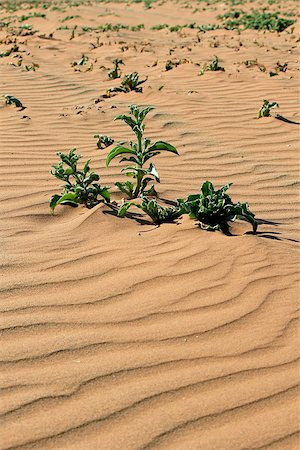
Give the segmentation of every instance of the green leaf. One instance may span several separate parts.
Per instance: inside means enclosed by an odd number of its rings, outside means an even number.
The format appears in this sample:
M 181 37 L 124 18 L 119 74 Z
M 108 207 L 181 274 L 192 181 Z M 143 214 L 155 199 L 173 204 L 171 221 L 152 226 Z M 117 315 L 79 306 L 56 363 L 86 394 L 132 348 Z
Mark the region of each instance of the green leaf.
M 123 218 L 128 210 L 132 205 L 136 205 L 135 204 L 134 202 L 127 202 L 129 203 L 124 203 L 124 205 L 120 208 L 118 212 L 118 216 Z
M 147 174 L 152 175 L 153 175 L 157 182 L 160 182 L 160 177 L 154 164 L 151 163 L 149 167 L 146 172 Z
M 117 145 L 117 146 L 112 149 L 107 156 L 106 161 L 106 167 L 108 167 L 111 161 L 117 156 L 123 154 L 131 154 L 135 155 L 135 152 L 131 149 L 129 149 L 125 147 Z
M 110 202 L 110 195 L 109 188 L 105 187 L 106 188 L 102 188 L 99 193 L 106 201 L 106 202 Z
M 172 153 L 179 154 L 176 148 L 170 144 L 163 141 L 158 141 L 156 142 L 148 148 L 146 153 L 154 151 L 168 151 Z
M 61 197 L 60 195 L 56 194 L 54 195 L 50 198 L 49 204 L 50 208 L 51 209 L 53 213 L 54 211 L 58 201 Z

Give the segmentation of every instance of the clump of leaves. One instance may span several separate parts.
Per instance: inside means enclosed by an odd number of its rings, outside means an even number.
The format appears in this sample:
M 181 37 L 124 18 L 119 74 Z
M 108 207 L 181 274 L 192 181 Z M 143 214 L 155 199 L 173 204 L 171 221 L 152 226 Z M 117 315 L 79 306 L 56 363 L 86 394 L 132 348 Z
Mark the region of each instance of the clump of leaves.
M 281 72 L 286 72 L 288 67 L 288 63 L 287 62 L 282 64 L 278 61 L 275 66 L 274 71 L 270 71 L 269 74 L 271 77 L 274 76 L 278 75 Z
M 94 134 L 94 138 L 97 138 L 97 142 L 96 144 L 99 149 L 103 149 L 113 144 L 115 140 L 110 137 L 105 135 Z
M 243 65 L 244 64 L 246 68 L 258 67 L 261 72 L 266 72 L 266 67 L 258 62 L 257 58 L 254 60 L 247 60 L 243 61 Z
M 276 102 L 271 102 L 270 104 L 269 100 L 265 100 L 262 102 L 264 102 L 261 108 L 258 113 L 258 118 L 264 117 L 268 117 L 271 115 L 270 112 L 271 109 L 279 107 L 279 104 Z
M 229 233 L 229 226 L 228 222 L 233 222 L 238 218 L 246 220 L 252 225 L 253 231 L 255 233 L 257 229 L 257 223 L 254 218 L 254 214 L 250 211 L 247 203 L 233 203 L 230 197 L 226 192 L 232 184 L 228 184 L 215 191 L 213 184 L 209 181 L 207 181 L 202 184 L 199 194 L 190 195 L 185 199 L 178 199 L 178 204 L 190 217 L 199 221 L 199 226 L 203 229 L 210 231 L 220 230 L 227 234 Z
M 19 48 L 15 43 L 11 48 L 5 51 L 0 53 L 0 57 L 5 57 L 9 56 L 13 53 L 19 51 Z
M 81 66 L 86 65 L 89 59 L 89 57 L 83 54 L 82 53 L 82 57 L 77 61 L 73 61 L 71 64 L 72 67 Z
M 220 66 L 219 63 L 219 58 L 216 56 L 214 56 L 210 64 L 205 64 L 199 74 L 199 75 L 203 75 L 205 71 L 225 71 L 225 68 Z
M 169 25 L 164 23 L 165 24 L 158 24 L 151 27 L 150 30 L 158 31 L 169 27 Z
M 24 68 L 25 71 L 36 71 L 37 68 L 39 68 L 39 64 L 33 62 L 33 63 L 29 65 L 25 65 Z
M 252 10 L 251 13 L 246 13 L 243 11 L 239 11 L 229 12 L 222 15 L 218 16 L 219 19 L 224 19 L 223 27 L 227 29 L 238 29 L 241 25 L 245 29 L 267 30 L 281 32 L 291 25 L 295 22 L 295 20 L 279 17 L 280 12 L 267 13 L 256 10 Z
M 5 96 L 4 94 L 5 99 L 6 99 L 5 103 L 8 105 L 15 105 L 17 107 L 23 108 L 24 110 L 24 107 L 21 101 L 17 98 L 11 95 L 6 94 Z
M 39 17 L 42 18 L 46 18 L 46 14 L 45 13 L 33 12 L 35 13 L 30 13 L 27 15 L 23 15 L 19 17 L 19 22 L 22 22 L 27 20 L 31 18 Z
M 148 78 L 147 77 L 143 80 L 139 79 L 139 75 L 137 72 L 133 72 L 133 73 L 125 75 L 122 81 L 120 86 L 108 89 L 105 94 L 100 97 L 107 98 L 113 96 L 110 94 L 114 94 L 120 92 L 127 93 L 133 91 L 141 93 L 143 88 L 139 86 L 144 83 Z
M 57 154 L 61 160 L 57 165 L 52 165 L 53 169 L 50 173 L 57 178 L 65 182 L 62 193 L 53 195 L 50 200 L 50 208 L 53 213 L 57 205 L 68 205 L 76 208 L 79 204 L 83 204 L 89 208 L 91 208 L 104 201 L 109 203 L 110 199 L 109 187 L 101 187 L 98 182 L 100 178 L 96 173 L 92 172 L 89 165 L 90 159 L 86 162 L 82 170 L 77 169 L 77 163 L 81 156 L 75 153 L 76 148 L 72 148 L 68 154 L 66 154 L 59 152 Z M 99 196 L 103 198 L 98 199 Z
M 115 79 L 120 78 L 120 72 L 121 72 L 119 67 L 122 63 L 124 66 L 124 62 L 121 60 L 123 59 L 116 58 L 112 61 L 114 65 L 114 67 L 108 71 L 108 77 L 111 79 Z
M 178 206 L 174 207 L 165 207 L 157 203 L 156 199 L 149 199 L 142 195 L 142 203 L 140 204 L 133 202 L 128 202 L 123 204 L 120 208 L 118 212 L 118 217 L 124 217 L 129 208 L 134 205 L 139 208 L 147 214 L 149 215 L 152 220 L 155 224 L 160 224 L 166 222 L 172 222 L 180 217 L 183 213 L 184 209 Z
M 142 88 L 139 86 L 144 83 L 147 79 L 142 80 L 139 78 L 139 74 L 137 72 L 133 72 L 133 73 L 125 75 L 124 78 L 121 83 L 121 89 L 125 92 L 135 91 L 138 92 L 142 92 Z
M 165 70 L 167 71 L 171 70 L 175 67 L 176 67 L 181 64 L 185 62 L 187 62 L 187 60 L 168 60 L 165 65 Z
M 135 198 L 143 194 L 150 195 L 155 195 L 154 184 L 150 189 L 146 190 L 149 183 L 155 181 L 160 182 L 160 178 L 158 173 L 154 164 L 150 163 L 149 167 L 145 169 L 145 164 L 152 158 L 158 155 L 162 151 L 167 151 L 178 155 L 177 149 L 170 144 L 163 141 L 158 141 L 152 144 L 150 139 L 143 137 L 145 128 L 144 120 L 147 115 L 154 107 L 139 108 L 138 106 L 130 105 L 130 116 L 122 114 L 115 117 L 115 120 L 122 120 L 132 129 L 136 136 L 137 143 L 130 142 L 128 148 L 122 145 L 118 145 L 111 150 L 107 156 L 106 161 L 107 168 L 112 160 L 118 156 L 123 156 L 121 162 L 126 161 L 133 164 L 121 170 L 129 177 L 131 177 L 135 180 L 135 184 L 128 181 L 124 183 L 119 182 L 115 185 L 130 198 Z

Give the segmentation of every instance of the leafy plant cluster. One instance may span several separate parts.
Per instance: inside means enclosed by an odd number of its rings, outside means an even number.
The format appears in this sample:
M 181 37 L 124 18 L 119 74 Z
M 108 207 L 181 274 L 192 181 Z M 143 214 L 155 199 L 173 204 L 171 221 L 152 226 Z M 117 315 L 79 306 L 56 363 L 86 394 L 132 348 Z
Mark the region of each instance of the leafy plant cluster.
M 262 102 L 264 102 L 261 108 L 258 113 L 258 118 L 267 117 L 268 117 L 272 114 L 270 114 L 271 109 L 273 109 L 279 107 L 279 104 L 276 102 L 270 102 L 269 100 L 265 100 Z
M 216 56 L 214 56 L 212 60 L 209 64 L 206 64 L 204 65 L 199 73 L 199 75 L 203 75 L 205 71 L 225 71 L 225 68 L 219 65 L 219 58 Z
M 253 9 L 249 14 L 241 10 L 237 11 L 231 11 L 218 16 L 219 19 L 223 20 L 223 27 L 227 29 L 239 29 L 241 26 L 244 29 L 267 30 L 272 31 L 281 32 L 291 25 L 295 22 L 295 20 L 281 17 L 279 12 L 275 12 L 271 13 L 263 12 Z
M 164 206 L 158 203 L 155 197 L 158 195 L 153 184 L 161 181 L 157 170 L 151 159 L 163 152 L 167 152 L 178 155 L 178 151 L 173 145 L 160 140 L 153 143 L 150 139 L 144 136 L 145 126 L 144 121 L 146 117 L 154 108 L 150 106 L 143 108 L 130 104 L 130 115 L 121 114 L 116 116 L 114 120 L 121 120 L 130 127 L 135 135 L 136 142 L 130 141 L 128 146 L 118 142 L 108 153 L 106 159 L 106 168 L 117 157 L 128 165 L 120 171 L 134 181 L 116 182 L 116 186 L 129 200 L 138 199 L 140 201 L 125 201 L 118 207 L 118 216 L 123 218 L 132 206 L 136 206 L 148 215 L 155 224 L 175 221 L 184 214 L 188 214 L 191 218 L 197 220 L 202 229 L 213 231 L 219 230 L 229 234 L 229 223 L 239 218 L 250 223 L 255 234 L 257 228 L 257 224 L 254 218 L 254 214 L 250 211 L 247 203 L 234 203 L 226 192 L 231 184 L 227 184 L 216 191 L 210 180 L 203 183 L 199 194 L 193 194 L 184 199 L 179 199 L 171 206 Z M 61 161 L 57 165 L 53 165 L 51 171 L 52 175 L 64 182 L 62 193 L 53 195 L 50 200 L 50 206 L 52 213 L 58 205 L 67 205 L 75 207 L 81 203 L 90 208 L 102 202 L 110 202 L 109 186 L 102 187 L 98 182 L 100 177 L 89 168 L 90 159 L 85 163 L 83 169 L 78 169 L 77 163 L 81 156 L 75 153 L 75 147 L 67 154 L 57 153 Z M 115 140 L 105 135 L 96 135 L 98 149 L 103 149 L 113 144 Z

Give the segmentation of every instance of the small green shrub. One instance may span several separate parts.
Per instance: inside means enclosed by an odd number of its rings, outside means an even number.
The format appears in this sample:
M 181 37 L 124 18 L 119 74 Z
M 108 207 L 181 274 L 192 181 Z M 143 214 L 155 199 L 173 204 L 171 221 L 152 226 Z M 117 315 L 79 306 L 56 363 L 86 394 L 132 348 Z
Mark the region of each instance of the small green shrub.
M 155 199 L 149 199 L 142 195 L 142 203 L 140 204 L 133 202 L 128 202 L 121 206 L 118 212 L 118 217 L 124 217 L 126 213 L 131 206 L 135 206 L 139 208 L 151 217 L 152 221 L 156 224 L 160 224 L 166 222 L 172 222 L 177 219 L 183 214 L 184 210 L 180 207 L 166 207 L 159 205 Z
M 114 139 L 111 138 L 105 135 L 94 134 L 94 138 L 97 138 L 97 144 L 96 144 L 99 149 L 103 149 L 106 148 L 114 143 Z
M 222 187 L 218 190 L 215 190 L 213 184 L 209 181 L 207 181 L 202 184 L 200 193 L 198 194 L 189 195 L 186 199 L 178 199 L 178 204 L 190 217 L 199 221 L 199 226 L 203 229 L 210 231 L 220 230 L 227 234 L 229 233 L 229 227 L 228 222 L 232 222 L 239 218 L 241 218 L 247 221 L 252 225 L 254 234 L 257 229 L 257 223 L 254 218 L 254 214 L 250 211 L 247 203 L 234 203 L 226 192 L 231 185 L 230 183 Z
M 115 79 L 120 78 L 120 69 L 119 67 L 122 63 L 124 66 L 124 61 L 123 63 L 122 59 L 116 58 L 111 62 L 115 65 L 114 66 L 113 68 L 109 70 L 108 75 L 109 78 L 111 79 Z
M 61 160 L 57 165 L 52 166 L 51 174 L 58 179 L 64 182 L 62 193 L 53 195 L 50 200 L 50 208 L 53 214 L 57 205 L 68 205 L 76 208 L 80 204 L 84 204 L 89 208 L 91 208 L 103 201 L 108 202 L 110 201 L 109 187 L 101 187 L 98 182 L 100 178 L 96 173 L 92 172 L 89 165 L 90 161 L 89 159 L 85 164 L 82 171 L 77 168 L 77 163 L 81 156 L 75 153 L 76 148 L 72 148 L 68 154 L 66 154 L 59 152 L 57 154 Z M 98 199 L 99 195 L 103 199 Z
M 216 56 L 214 56 L 210 64 L 205 64 L 199 74 L 199 75 L 203 75 L 205 71 L 225 71 L 225 68 L 220 66 L 219 63 L 219 58 Z
M 276 102 L 274 102 L 270 103 L 269 100 L 264 100 L 263 106 L 261 108 L 258 113 L 258 118 L 264 117 L 268 117 L 271 115 L 270 112 L 271 109 L 279 107 L 279 104 Z
M 130 142 L 129 148 L 119 144 L 111 150 L 107 156 L 106 161 L 107 168 L 115 157 L 123 155 L 121 161 L 134 163 L 121 170 L 129 177 L 136 179 L 136 185 L 128 181 L 124 183 L 116 183 L 117 187 L 130 198 L 135 198 L 143 194 L 151 195 L 155 194 L 154 185 L 146 191 L 149 182 L 160 181 L 159 175 L 154 164 L 152 162 L 147 169 L 144 167 L 147 162 L 162 151 L 167 151 L 178 155 L 177 149 L 170 144 L 163 141 L 158 141 L 152 144 L 149 138 L 143 138 L 145 127 L 143 122 L 147 114 L 155 108 L 150 106 L 145 108 L 140 108 L 134 105 L 130 105 L 130 116 L 122 114 L 115 117 L 115 120 L 122 120 L 132 129 L 136 136 L 137 143 Z
M 15 97 L 11 95 L 6 94 L 5 96 L 4 94 L 5 99 L 6 99 L 5 103 L 8 105 L 12 105 L 13 104 L 17 107 L 24 108 L 24 107 L 21 101 Z

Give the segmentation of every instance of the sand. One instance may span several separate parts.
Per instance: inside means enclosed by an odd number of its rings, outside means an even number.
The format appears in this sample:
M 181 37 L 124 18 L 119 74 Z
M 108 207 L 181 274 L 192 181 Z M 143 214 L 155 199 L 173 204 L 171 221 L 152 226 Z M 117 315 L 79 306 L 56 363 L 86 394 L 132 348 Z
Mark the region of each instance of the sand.
M 67 6 L 61 11 L 39 7 L 28 10 L 26 5 L 14 12 L 1 9 L 0 21 L 11 20 L 11 24 L 0 31 L 0 53 L 8 49 L 15 38 L 20 50 L 0 59 L 1 94 L 15 95 L 27 109 L 5 105 L 2 96 L 0 107 L 1 206 L 1 355 L 0 448 L 75 449 L 125 450 L 130 449 L 298 449 L 299 409 L 297 401 L 299 338 L 297 315 L 299 292 L 299 104 L 299 56 L 297 48 L 299 26 L 280 33 L 249 30 L 242 31 L 218 29 L 204 33 L 186 28 L 178 32 L 149 29 L 156 24 L 219 23 L 215 16 L 231 9 L 228 3 L 165 2 L 144 10 L 144 4 L 102 3 Z M 163 182 L 157 187 L 161 198 L 173 200 L 197 192 L 202 181 L 211 180 L 217 187 L 230 182 L 233 201 L 248 201 L 259 222 L 258 234 L 254 236 L 248 223 L 235 223 L 231 236 L 203 231 L 186 215 L 176 223 L 155 227 L 129 218 L 119 219 L 103 204 L 93 209 L 58 207 L 54 216 L 50 215 L 48 201 L 52 194 L 60 192 L 59 181 L 50 175 L 50 165 L 58 162 L 56 151 L 66 152 L 74 146 L 101 176 L 101 183 L 110 185 L 114 201 L 121 198 L 113 184 L 122 178 L 117 158 L 107 170 L 104 163 L 108 150 L 98 150 L 93 134 L 106 134 L 118 140 L 133 138 L 127 126 L 113 119 L 117 113 L 127 113 L 129 103 L 155 106 L 145 122 L 148 137 L 166 140 L 178 148 L 180 157 L 165 153 L 155 160 Z M 107 79 L 107 70 L 116 56 L 123 59 L 122 75 L 137 70 L 142 78 L 148 76 L 141 93 L 119 94 L 95 104 L 95 100 L 120 81 Z M 108 23 L 132 25 L 145 24 L 145 29 L 78 33 L 82 26 L 95 26 Z M 256 2 L 232 8 L 239 9 L 267 6 L 270 11 L 295 11 L 296 2 L 280 1 L 275 4 Z M 256 119 L 264 98 L 280 103 L 269 118 Z M 226 71 L 198 73 L 216 54 Z M 13 36 L 9 29 L 25 23 L 40 31 L 32 35 Z M 277 62 L 288 62 L 288 71 L 269 77 Z M 88 63 L 77 70 L 70 65 L 84 54 L 90 57 Z M 70 40 L 71 30 L 57 30 L 58 26 L 78 24 L 74 39 Z M 18 23 L 18 18 L 30 12 L 47 14 Z M 169 58 L 183 63 L 166 72 L 165 65 Z M 256 58 L 266 71 L 242 63 Z M 39 64 L 35 71 L 24 71 L 24 65 Z M 22 65 L 18 67 L 16 54 L 24 56 Z M 285 122 L 274 117 L 278 113 L 291 121 Z M 68 15 L 80 16 L 61 22 Z

